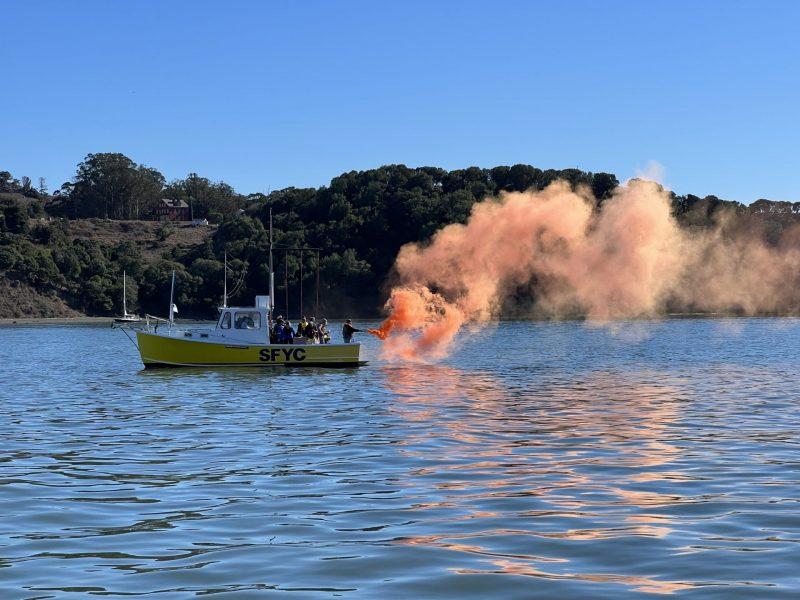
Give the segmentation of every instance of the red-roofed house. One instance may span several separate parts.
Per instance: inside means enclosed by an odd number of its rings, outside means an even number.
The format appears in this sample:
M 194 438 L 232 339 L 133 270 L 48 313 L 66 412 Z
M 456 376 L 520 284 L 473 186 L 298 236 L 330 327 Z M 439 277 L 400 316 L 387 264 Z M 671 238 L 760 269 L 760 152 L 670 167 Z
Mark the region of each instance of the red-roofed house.
M 190 206 L 182 200 L 168 199 L 162 199 L 160 204 L 155 208 L 154 212 L 156 220 L 163 221 L 191 221 Z

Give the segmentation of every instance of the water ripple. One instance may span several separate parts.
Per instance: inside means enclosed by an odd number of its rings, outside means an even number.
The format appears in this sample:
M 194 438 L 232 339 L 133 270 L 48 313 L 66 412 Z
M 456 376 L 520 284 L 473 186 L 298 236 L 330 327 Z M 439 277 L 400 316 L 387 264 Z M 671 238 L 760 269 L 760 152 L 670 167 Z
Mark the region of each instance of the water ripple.
M 800 591 L 800 460 L 800 410 L 795 373 L 799 347 L 796 320 L 741 319 L 737 321 L 696 319 L 619 325 L 611 330 L 574 323 L 507 323 L 480 333 L 445 365 L 397 366 L 375 359 L 378 341 L 365 341 L 373 363 L 360 371 L 204 370 L 140 371 L 131 344 L 106 328 L 0 328 L 0 353 L 8 381 L 25 381 L 27 385 L 1 391 L 5 425 L 0 432 L 0 590 L 3 598 L 59 598 L 101 595 L 173 598 L 212 594 L 241 598 L 291 592 L 300 597 L 403 595 L 430 598 L 608 598 L 689 595 L 693 598 L 795 598 Z

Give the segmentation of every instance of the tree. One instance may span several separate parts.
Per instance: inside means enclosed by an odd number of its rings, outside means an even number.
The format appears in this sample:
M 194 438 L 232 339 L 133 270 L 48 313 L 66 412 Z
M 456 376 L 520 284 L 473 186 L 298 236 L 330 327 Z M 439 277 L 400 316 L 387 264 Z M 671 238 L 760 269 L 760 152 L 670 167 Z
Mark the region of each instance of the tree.
M 134 242 L 127 240 L 117 244 L 112 253 L 111 257 L 116 265 L 118 270 L 126 272 L 129 277 L 140 277 L 144 269 L 144 262 L 141 252 Z
M 189 271 L 197 280 L 197 301 L 206 306 L 213 306 L 220 303 L 220 299 L 223 291 L 223 283 L 225 275 L 224 270 L 224 263 L 214 260 L 199 258 L 192 262 Z
M 114 301 L 111 295 L 112 283 L 107 279 L 95 275 L 84 282 L 80 289 L 80 294 L 84 307 L 91 313 L 97 313 L 101 314 L 110 312 L 114 306 Z
M 21 258 L 18 252 L 11 246 L 2 246 L 0 249 L 0 270 L 8 270 L 13 269 L 15 265 Z
M 15 199 L 2 199 L 0 202 L 0 213 L 3 217 L 0 231 L 7 231 L 11 233 L 22 234 L 28 231 L 28 212 L 26 207 L 19 201 Z
M 509 170 L 508 175 L 513 191 L 523 192 L 532 189 L 534 190 L 539 189 L 539 182 L 542 174 L 541 170 L 529 165 L 520 164 L 516 164 Z
M 596 173 L 592 176 L 591 187 L 594 197 L 601 202 L 611 197 L 612 192 L 619 186 L 619 182 L 615 175 L 601 172 L 602 173 Z
M 169 183 L 164 190 L 165 197 L 184 201 L 191 206 L 193 218 L 208 218 L 213 222 L 219 222 L 225 218 L 234 214 L 245 202 L 245 198 L 235 192 L 231 186 L 223 182 L 213 182 L 195 173 L 190 173 L 185 180 L 176 180 Z
M 568 169 L 564 169 L 556 173 L 556 179 L 562 179 L 569 182 L 572 185 L 573 189 L 580 185 L 592 186 L 592 178 L 591 174 L 580 170 L 576 168 L 570 168 Z
M 0 171 L 0 192 L 8 192 L 12 191 L 11 184 L 13 178 L 10 172 L 6 171 Z
M 164 177 L 157 170 L 137 165 L 127 157 L 118 153 L 91 154 L 79 165 L 76 176 L 69 192 L 70 200 L 78 217 L 99 217 L 117 219 L 139 219 L 145 211 L 159 201 L 164 184 Z
M 511 167 L 503 166 L 494 167 L 490 171 L 490 176 L 495 185 L 495 194 L 502 191 L 513 192 L 523 192 L 531 189 L 535 190 L 539 189 L 542 171 L 529 165 L 517 164 Z
M 134 185 L 131 192 L 132 211 L 129 212 L 129 218 L 134 218 L 138 220 L 150 212 L 157 205 L 161 198 L 165 182 L 163 175 L 157 170 L 140 165 L 138 166 Z

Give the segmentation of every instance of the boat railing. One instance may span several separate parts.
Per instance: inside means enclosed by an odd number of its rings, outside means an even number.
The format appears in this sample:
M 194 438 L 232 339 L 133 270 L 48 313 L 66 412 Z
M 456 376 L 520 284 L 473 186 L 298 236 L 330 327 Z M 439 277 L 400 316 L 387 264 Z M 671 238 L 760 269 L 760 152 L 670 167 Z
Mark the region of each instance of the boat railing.
M 166 325 L 170 330 L 173 326 L 173 322 L 168 319 L 163 318 L 154 316 L 149 314 L 145 314 L 145 329 L 148 331 L 156 331 L 160 325 Z

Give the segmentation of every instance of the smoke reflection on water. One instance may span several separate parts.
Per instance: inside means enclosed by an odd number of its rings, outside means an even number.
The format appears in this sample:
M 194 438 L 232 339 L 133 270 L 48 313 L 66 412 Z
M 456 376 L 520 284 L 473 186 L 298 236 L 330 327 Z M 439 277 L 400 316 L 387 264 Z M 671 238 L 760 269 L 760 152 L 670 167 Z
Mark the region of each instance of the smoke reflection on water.
M 482 568 L 453 568 L 458 573 L 508 574 L 623 584 L 641 592 L 670 593 L 696 585 L 692 583 L 615 574 L 612 560 L 607 573 L 584 572 L 563 541 L 664 538 L 674 531 L 673 516 L 662 508 L 684 501 L 680 496 L 660 492 L 654 487 L 666 480 L 672 484 L 692 478 L 672 465 L 682 449 L 669 441 L 669 431 L 680 416 L 680 392 L 674 385 L 653 383 L 658 374 L 635 378 L 613 373 L 593 373 L 581 382 L 571 382 L 569 386 L 552 383 L 539 388 L 515 387 L 487 373 L 465 372 L 450 366 L 386 367 L 383 374 L 394 399 L 392 409 L 411 425 L 423 424 L 405 440 L 406 452 L 427 464 L 408 473 L 407 486 L 433 488 L 439 492 L 439 502 L 426 502 L 416 507 L 427 512 L 438 506 L 461 514 L 442 519 L 443 534 L 429 534 L 398 539 L 401 544 L 441 548 L 478 557 L 489 565 Z M 619 550 L 619 567 L 627 562 L 631 549 Z M 436 421 L 436 430 L 423 425 Z

